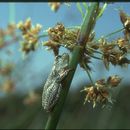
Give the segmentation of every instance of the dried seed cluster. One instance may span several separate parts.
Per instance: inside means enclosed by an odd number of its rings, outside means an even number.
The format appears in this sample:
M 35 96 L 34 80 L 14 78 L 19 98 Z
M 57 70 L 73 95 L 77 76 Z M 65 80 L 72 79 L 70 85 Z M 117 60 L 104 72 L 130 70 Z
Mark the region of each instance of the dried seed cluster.
M 76 43 L 77 37 L 77 35 L 79 30 L 73 30 L 65 28 L 63 24 L 59 23 L 57 23 L 57 25 L 55 27 L 51 28 L 48 29 L 48 32 L 49 40 L 43 43 L 44 46 L 48 46 L 50 50 L 51 49 L 53 50 L 55 55 L 59 54 L 58 53 L 59 47 L 62 46 L 63 46 L 69 49 L 70 50 L 72 50 Z
M 0 88 L 2 92 L 6 93 L 10 93 L 14 91 L 15 87 L 15 83 L 11 76 L 12 70 L 13 72 L 14 64 L 10 63 L 6 64 L 2 62 L 4 61 L 1 61 L 0 64 L 1 64 L 0 69 L 0 79 L 2 76 L 2 82 L 0 82 L 0 86 L 2 86 Z
M 125 29 L 125 33 L 130 33 L 130 16 L 129 16 L 122 10 L 120 10 L 120 19 Z
M 49 5 L 52 11 L 57 12 L 62 4 L 64 3 L 62 2 L 48 2 Z M 70 6 L 70 3 L 66 2 L 64 2 L 65 5 Z
M 4 29 L 0 29 L 0 48 L 4 47 L 7 43 L 7 36 L 9 40 L 9 37 L 13 42 L 17 40 L 16 33 L 16 28 L 15 24 L 9 24 L 6 29 L 2 30 Z
M 32 105 L 38 102 L 40 97 L 41 96 L 37 93 L 33 91 L 30 91 L 27 96 L 23 101 L 24 104 L 27 105 Z
M 5 76 L 9 75 L 12 71 L 13 67 L 13 65 L 12 64 L 9 64 L 5 65 L 5 66 L 0 68 L 0 75 Z
M 108 77 L 108 78 L 106 81 L 105 79 L 101 79 L 97 81 L 96 82 L 94 86 L 86 87 L 81 91 L 85 91 L 86 93 L 85 101 L 84 103 L 88 102 L 92 102 L 93 103 L 93 107 L 95 107 L 97 103 L 101 103 L 103 106 L 104 107 L 108 102 L 113 103 L 111 95 L 111 91 L 108 90 L 110 90 L 114 87 L 118 86 L 121 81 L 121 78 L 119 76 L 115 75 L 113 76 Z
M 7 79 L 7 81 L 6 79 L 2 85 L 1 84 L 2 91 L 6 93 L 10 93 L 14 91 L 15 87 L 15 84 L 13 80 L 11 79 Z
M 42 26 L 40 24 L 36 24 L 35 28 L 34 26 L 33 28 L 31 20 L 29 17 L 24 23 L 22 21 L 18 23 L 17 28 L 20 29 L 21 33 L 22 31 L 23 41 L 21 43 L 21 50 L 26 54 L 30 52 L 30 51 L 34 51 L 36 48 L 38 44 L 38 38 L 39 40 L 38 36 Z
M 94 58 L 102 60 L 106 68 L 106 69 L 110 69 L 109 68 L 110 63 L 115 66 L 118 65 L 122 67 L 127 67 L 128 64 L 130 64 L 130 60 L 127 57 L 127 55 L 130 51 L 130 16 L 126 15 L 123 11 L 120 11 L 120 15 L 121 21 L 122 22 L 125 29 L 124 32 L 124 37 L 119 38 L 110 42 L 109 42 L 104 38 L 102 38 L 97 41 L 94 39 L 94 35 L 91 34 L 91 35 L 88 42 L 87 42 L 85 50 L 80 63 L 81 67 L 83 67 L 84 69 L 83 62 L 85 63 L 89 71 L 90 69 L 90 67 L 88 65 L 88 63 L 92 62 L 89 60 L 92 58 Z M 97 57 L 97 53 L 99 55 L 100 57 Z
M 61 6 L 61 2 L 50 2 L 48 3 L 51 8 L 51 10 L 56 12 L 59 8 Z
M 88 45 L 87 43 L 85 54 L 86 52 L 87 57 L 89 57 L 89 62 L 91 57 L 102 60 L 103 61 L 106 68 L 106 69 L 110 69 L 109 68 L 110 63 L 115 66 L 118 65 L 122 67 L 124 67 L 128 65 L 129 63 L 130 65 L 130 61 L 127 57 L 127 55 L 130 51 L 130 46 L 128 38 L 126 41 L 125 36 L 124 37 L 116 39 L 116 40 L 109 42 L 104 38 L 102 38 L 97 41 L 91 40 L 93 41 L 88 42 Z M 98 54 L 99 55 L 100 53 L 100 57 L 95 57 L 94 54 Z
M 108 42 L 104 39 L 100 39 L 99 44 L 99 50 L 101 50 L 102 54 L 102 58 L 105 66 L 108 70 L 109 68 L 109 64 L 111 63 L 113 65 L 117 65 L 124 66 L 130 63 L 130 61 L 126 56 L 128 48 L 129 50 L 129 46 L 128 42 L 125 41 L 124 38 L 119 38 L 121 39 L 118 39 L 110 43 L 111 42 Z

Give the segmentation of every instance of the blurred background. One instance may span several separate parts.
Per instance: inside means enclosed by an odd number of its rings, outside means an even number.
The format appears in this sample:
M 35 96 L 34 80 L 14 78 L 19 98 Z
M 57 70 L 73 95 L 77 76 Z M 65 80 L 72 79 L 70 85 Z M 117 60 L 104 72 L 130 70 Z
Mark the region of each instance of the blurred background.
M 0 48 L 0 68 L 1 72 L 0 77 L 0 128 L 11 128 L 9 129 L 28 128 L 41 129 L 45 126 L 47 119 L 48 114 L 45 112 L 41 106 L 41 100 L 42 90 L 45 82 L 53 64 L 54 56 L 52 51 L 48 51 L 40 44 L 37 50 L 28 54 L 24 59 L 22 53 L 20 50 L 20 45 L 17 40 L 8 45 Z M 129 75 L 130 71 L 130 67 L 124 68 L 111 66 L 109 71 L 105 70 L 105 68 L 102 62 L 96 60 L 92 60 L 92 77 L 94 81 L 103 78 L 116 74 L 121 76 L 123 79 L 119 87 L 115 89 L 113 95 L 116 102 L 113 104 L 111 109 L 102 109 L 101 106 L 98 106 L 93 109 L 92 104 L 88 103 L 84 104 L 85 95 L 79 91 L 81 90 L 90 83 L 89 79 L 87 75 L 84 70 L 79 67 L 77 69 L 73 80 L 71 86 L 60 121 L 57 128 L 83 128 L 130 128 L 130 106 L 129 102 L 130 96 L 130 79 Z M 6 29 L 9 23 L 18 23 L 19 21 L 23 21 L 30 17 L 32 22 L 34 25 L 38 23 L 42 25 L 44 30 L 49 27 L 53 27 L 58 22 L 62 23 L 67 27 L 74 26 L 78 26 L 82 23 L 82 18 L 80 13 L 76 6 L 76 3 L 70 3 L 70 6 L 62 5 L 57 12 L 53 12 L 49 7 L 48 3 L 0 3 L 0 29 Z M 122 28 L 122 25 L 120 21 L 119 13 L 118 9 L 122 9 L 128 14 L 130 14 L 130 2 L 125 3 L 121 2 L 122 3 L 117 3 L 109 4 L 105 11 L 103 15 L 97 22 L 95 28 L 96 38 L 103 36 Z M 110 41 L 118 37 L 123 36 L 123 33 L 119 33 L 109 38 Z M 65 50 L 61 49 L 61 53 Z M 11 38 L 6 38 L 9 40 Z

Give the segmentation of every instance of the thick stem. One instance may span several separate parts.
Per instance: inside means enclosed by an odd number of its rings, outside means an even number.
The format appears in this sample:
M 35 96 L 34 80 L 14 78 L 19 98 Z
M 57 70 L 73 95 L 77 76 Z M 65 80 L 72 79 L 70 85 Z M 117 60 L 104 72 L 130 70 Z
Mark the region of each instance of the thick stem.
M 81 27 L 81 30 L 79 34 L 77 42 L 78 44 L 73 50 L 69 65 L 69 68 L 72 69 L 66 78 L 63 82 L 63 91 L 62 91 L 59 99 L 58 102 L 55 107 L 53 111 L 49 113 L 49 115 L 47 123 L 45 129 L 56 129 L 57 124 L 59 120 L 63 107 L 64 103 L 68 93 L 73 77 L 76 69 L 79 62 L 79 60 L 82 54 L 82 49 L 80 46 L 86 47 L 85 46 L 91 32 L 92 31 L 95 24 L 99 5 L 99 3 L 92 3 L 90 7 L 90 9 L 89 11 L 85 16 L 83 23 Z M 80 45 L 79 47 L 78 45 L 79 45 Z
M 88 12 L 89 13 L 85 13 L 87 14 L 85 15 L 83 23 L 81 27 L 81 30 L 78 37 L 78 44 L 83 45 L 81 46 L 85 46 L 87 41 L 88 41 L 89 37 L 89 36 L 91 33 L 95 25 L 98 13 L 98 5 L 99 7 L 98 3 L 92 3 L 92 4 Z

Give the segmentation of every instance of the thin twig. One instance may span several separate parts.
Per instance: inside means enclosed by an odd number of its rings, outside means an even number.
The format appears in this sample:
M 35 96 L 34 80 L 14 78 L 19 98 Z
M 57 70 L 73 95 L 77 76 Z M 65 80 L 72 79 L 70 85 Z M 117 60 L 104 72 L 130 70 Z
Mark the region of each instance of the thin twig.
M 8 46 L 17 42 L 20 38 L 21 37 L 17 36 L 16 37 L 9 41 L 3 41 L 5 42 L 0 45 L 0 49 L 4 49 L 3 48 Z
M 85 71 L 86 71 L 89 78 L 93 86 L 94 84 L 94 83 L 89 72 L 85 63 L 83 61 L 83 65 L 85 69 Z

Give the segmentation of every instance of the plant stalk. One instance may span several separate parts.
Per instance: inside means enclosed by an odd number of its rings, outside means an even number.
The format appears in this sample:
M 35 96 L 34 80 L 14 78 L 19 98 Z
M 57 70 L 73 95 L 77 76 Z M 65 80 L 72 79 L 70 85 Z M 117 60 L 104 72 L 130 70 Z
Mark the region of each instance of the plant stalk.
M 90 7 L 90 10 L 85 15 L 83 23 L 81 27 L 81 29 L 77 39 L 77 45 L 73 50 L 72 54 L 71 55 L 69 66 L 70 69 L 72 69 L 72 71 L 70 71 L 68 75 L 65 79 L 62 84 L 63 88 L 59 99 L 58 102 L 52 112 L 49 113 L 48 121 L 47 122 L 45 128 L 46 130 L 49 129 L 56 129 L 56 127 L 60 118 L 61 113 L 63 108 L 64 103 L 68 93 L 73 77 L 78 64 L 81 56 L 82 56 L 83 48 L 82 50 L 81 45 L 84 49 L 90 34 L 91 34 L 93 29 L 96 22 L 96 18 L 98 14 L 99 3 L 93 2 Z

